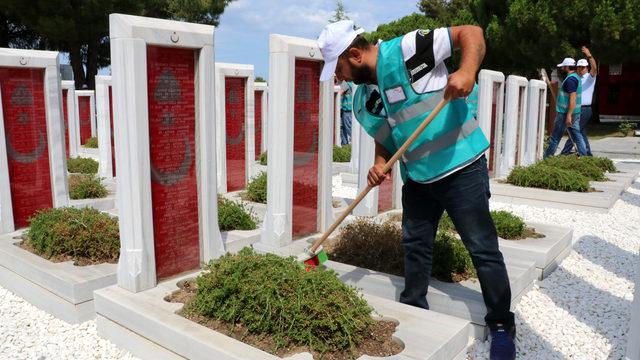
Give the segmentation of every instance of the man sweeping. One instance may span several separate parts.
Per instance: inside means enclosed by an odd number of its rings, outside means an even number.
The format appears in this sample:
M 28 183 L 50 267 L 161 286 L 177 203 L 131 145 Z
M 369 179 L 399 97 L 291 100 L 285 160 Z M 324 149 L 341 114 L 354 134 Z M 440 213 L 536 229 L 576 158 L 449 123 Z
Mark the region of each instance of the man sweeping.
M 362 29 L 354 30 L 353 21 L 347 20 L 327 25 L 317 39 L 325 62 L 321 77 L 322 81 L 331 80 L 334 74 L 339 81 L 353 81 L 358 87 L 353 97 L 354 116 L 375 142 L 375 162 L 368 174 L 369 186 L 380 185 L 388 177 L 381 170 L 390 157 L 407 139 L 444 97 L 450 100 L 403 156 L 400 165 L 404 185 L 402 191 L 403 217 L 402 224 L 405 270 L 405 287 L 400 296 L 400 302 L 428 309 L 426 297 L 431 272 L 433 245 L 440 218 L 447 211 L 471 256 L 479 278 L 487 311 L 485 319 L 491 331 L 491 359 L 515 359 L 515 331 L 514 316 L 510 309 L 511 292 L 503 257 L 498 248 L 497 234 L 489 210 L 489 185 L 487 163 L 484 154 L 489 145 L 474 116 L 475 110 L 464 100 L 474 89 L 476 74 L 484 56 L 485 46 L 482 30 L 474 26 L 458 26 L 427 31 L 417 30 L 392 40 L 371 44 L 361 35 Z M 450 75 L 444 63 L 455 47 L 462 50 L 460 68 Z

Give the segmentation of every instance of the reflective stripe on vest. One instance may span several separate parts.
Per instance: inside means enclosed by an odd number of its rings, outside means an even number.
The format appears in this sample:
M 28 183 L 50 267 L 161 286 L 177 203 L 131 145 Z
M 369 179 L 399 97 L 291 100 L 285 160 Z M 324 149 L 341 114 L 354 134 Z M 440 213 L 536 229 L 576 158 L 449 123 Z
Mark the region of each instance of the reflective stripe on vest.
M 424 100 L 407 107 L 397 112 L 388 118 L 389 123 L 391 127 L 395 127 L 397 125 L 422 115 L 423 114 L 431 111 L 444 97 L 444 89 L 434 92 L 433 95 Z
M 562 83 L 560 87 L 557 99 L 556 106 L 556 112 L 561 113 L 567 113 L 569 105 L 570 99 L 570 94 L 564 91 L 564 86 L 567 80 L 572 77 L 576 79 L 578 84 L 576 91 L 576 104 L 574 109 L 572 113 L 579 113 L 581 110 L 581 97 L 582 89 L 581 78 L 574 72 L 568 76 Z
M 403 155 L 403 161 L 408 163 L 419 160 L 424 157 L 428 156 L 432 153 L 439 151 L 447 147 L 452 143 L 457 142 L 470 136 L 475 130 L 479 128 L 479 124 L 477 120 L 473 119 L 465 122 L 462 126 L 449 131 L 441 135 L 432 141 L 427 142 L 408 152 Z

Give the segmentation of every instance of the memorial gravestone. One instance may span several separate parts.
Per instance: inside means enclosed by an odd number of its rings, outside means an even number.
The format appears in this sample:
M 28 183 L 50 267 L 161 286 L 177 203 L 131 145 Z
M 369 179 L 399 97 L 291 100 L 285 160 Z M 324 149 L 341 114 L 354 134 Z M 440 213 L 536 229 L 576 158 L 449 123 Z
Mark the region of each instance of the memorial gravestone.
M 547 86 L 545 82 L 540 80 L 530 79 L 528 86 L 528 100 L 526 124 L 526 139 L 523 153 L 522 151 L 521 165 L 526 166 L 534 163 L 542 159 L 544 150 L 544 135 L 546 118 L 547 92 Z
M 76 90 L 75 93 L 76 94 L 77 112 L 79 131 L 79 144 L 84 145 L 89 138 L 96 136 L 95 111 L 95 105 L 94 90 Z
M 201 262 L 220 256 L 224 251 L 217 223 L 214 103 L 210 99 L 214 98 L 213 79 L 213 27 L 118 14 L 110 14 L 110 29 L 112 62 L 113 102 L 116 160 L 118 166 L 117 187 L 120 225 L 121 251 L 118 267 L 118 284 L 134 293 L 154 287 L 158 280 L 199 268 Z
M 337 147 L 341 145 L 341 104 L 341 96 L 340 91 L 341 87 L 337 84 L 334 88 L 334 117 L 335 121 L 334 128 L 334 143 Z
M 218 135 L 217 151 L 218 157 L 218 192 L 223 193 L 237 191 L 245 188 L 248 180 L 253 173 L 254 159 L 254 93 L 254 74 L 253 65 L 216 63 L 216 84 L 218 97 L 216 128 Z
M 478 76 L 478 118 L 479 124 L 490 143 L 490 147 L 486 153 L 490 177 L 493 177 L 502 159 L 503 125 L 503 114 L 505 83 L 505 76 L 500 72 L 483 69 Z
M 266 133 L 268 101 L 267 99 L 268 89 L 267 83 L 261 82 L 253 83 L 255 88 L 254 95 L 255 104 L 254 115 L 255 139 L 255 159 L 258 160 L 261 154 L 266 151 L 266 141 L 267 137 Z
M 111 76 L 96 76 L 95 80 L 96 86 L 95 95 L 96 93 L 96 108 L 97 118 L 98 138 L 99 150 L 99 175 L 102 177 L 116 177 L 115 154 L 113 132 L 113 117 L 112 104 L 113 100 L 112 91 Z
M 61 83 L 62 90 L 63 114 L 66 128 L 65 135 L 66 151 L 67 157 L 77 157 L 78 151 L 78 129 L 76 119 L 76 106 L 75 85 L 74 81 L 64 80 Z
M 28 218 L 40 209 L 68 205 L 64 127 L 59 70 L 58 52 L 9 49 L 2 48 L 0 52 L 0 161 L 0 221 L 0 229 L 2 233 L 12 232 L 16 229 L 28 226 Z
M 527 89 L 528 82 L 526 78 L 520 76 L 508 75 L 506 82 L 505 118 L 503 126 L 504 130 L 503 134 L 503 149 L 502 154 L 503 158 L 496 170 L 496 177 L 506 177 L 514 167 L 520 165 L 521 157 L 524 153 L 525 134 L 525 124 L 528 94 Z
M 293 237 L 300 237 L 312 234 L 327 228 L 333 219 L 331 199 L 331 174 L 334 114 L 333 93 L 333 83 L 328 81 L 321 83 L 319 79 L 322 62 L 321 54 L 314 40 L 278 35 L 270 35 L 269 131 L 268 150 L 269 158 L 279 161 L 268 161 L 268 191 L 267 210 L 261 242 L 256 246 L 272 249 L 281 247 L 290 243 Z

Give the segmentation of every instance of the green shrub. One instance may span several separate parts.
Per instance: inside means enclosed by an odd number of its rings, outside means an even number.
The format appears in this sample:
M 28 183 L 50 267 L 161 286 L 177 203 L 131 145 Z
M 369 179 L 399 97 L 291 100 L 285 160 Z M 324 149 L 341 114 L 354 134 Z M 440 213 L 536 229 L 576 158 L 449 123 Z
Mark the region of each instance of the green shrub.
M 602 169 L 594 163 L 588 160 L 582 160 L 589 157 L 579 157 L 571 155 L 566 156 L 555 156 L 549 157 L 542 161 L 541 163 L 549 166 L 570 171 L 574 171 L 584 176 L 590 180 L 597 181 L 603 181 L 607 180 Z
M 100 178 L 95 177 L 95 175 L 86 175 L 74 174 L 69 176 L 69 194 L 71 199 L 79 199 L 102 198 L 106 197 L 108 195 L 108 191 L 102 183 Z
M 334 144 L 333 151 L 333 162 L 349 162 L 351 159 L 351 146 L 352 145 L 349 144 L 342 146 L 335 146 Z
M 499 237 L 505 239 L 519 239 L 523 237 L 526 229 L 526 225 L 522 218 L 507 211 L 491 211 L 491 217 L 492 217 Z
M 267 198 L 267 172 L 261 172 L 258 176 L 254 177 L 247 185 L 246 194 L 247 199 L 254 202 L 262 203 L 266 204 Z
M 624 135 L 622 136 L 626 136 L 629 134 L 628 133 L 632 132 L 637 128 L 637 124 L 636 123 L 628 122 L 621 122 L 619 126 L 619 131 Z
M 561 169 L 547 165 L 543 163 L 538 163 L 525 167 L 515 167 L 511 172 L 507 178 L 507 182 L 516 186 L 539 188 L 561 191 L 570 191 L 585 192 L 589 191 L 589 182 L 587 178 L 577 172 Z
M 613 173 L 618 172 L 617 168 L 611 159 L 604 157 L 586 156 L 582 156 L 584 157 L 580 157 L 580 161 L 590 163 L 598 167 L 603 171 Z
M 453 232 L 455 233 L 456 231 L 455 227 L 450 217 L 446 211 L 445 211 L 442 216 L 439 223 L 438 230 L 450 233 Z
M 265 150 L 260 156 L 260 158 L 259 163 L 264 166 L 268 165 L 267 164 L 267 153 Z
M 443 232 L 438 232 L 435 239 L 433 249 L 433 255 L 432 276 L 442 281 L 449 282 L 457 282 L 472 277 L 476 277 L 475 270 L 470 256 L 467 250 L 461 240 L 449 233 Z
M 25 235 L 25 243 L 31 247 L 35 253 L 47 258 L 58 257 L 68 257 L 80 262 L 88 260 L 94 262 L 117 262 L 120 247 L 118 221 L 114 218 L 93 208 L 86 208 L 78 209 L 69 207 L 41 210 L 30 218 L 30 226 Z
M 327 246 L 327 250 L 332 260 L 356 266 L 399 276 L 404 276 L 404 252 L 402 244 L 402 231 L 400 225 L 392 221 L 381 223 L 365 218 L 360 218 L 342 228 L 334 242 Z M 441 230 L 437 235 L 434 245 L 432 275 L 436 278 L 443 281 L 460 281 L 475 275 L 470 256 L 461 241 L 450 233 Z
M 98 171 L 99 163 L 91 158 L 84 158 L 78 157 L 76 158 L 71 158 L 67 159 L 67 164 L 68 172 L 72 173 L 96 174 Z
M 98 142 L 97 137 L 90 137 L 85 143 L 83 146 L 86 148 L 98 148 Z
M 252 334 L 271 335 L 276 341 L 276 349 L 285 347 L 306 346 L 321 353 L 353 349 L 367 334 L 374 321 L 371 316 L 372 309 L 357 291 L 341 282 L 333 271 L 325 270 L 304 271 L 292 257 L 284 258 L 271 254 L 258 254 L 247 247 L 234 256 L 229 254 L 209 263 L 205 272 L 196 278 L 197 288 L 195 296 L 185 304 L 183 310 L 185 314 L 193 313 L 242 327 Z
M 247 210 L 244 204 L 229 200 L 222 197 L 218 197 L 218 218 L 219 226 L 221 231 L 242 230 L 254 230 L 257 226 L 255 217 L 252 212 Z

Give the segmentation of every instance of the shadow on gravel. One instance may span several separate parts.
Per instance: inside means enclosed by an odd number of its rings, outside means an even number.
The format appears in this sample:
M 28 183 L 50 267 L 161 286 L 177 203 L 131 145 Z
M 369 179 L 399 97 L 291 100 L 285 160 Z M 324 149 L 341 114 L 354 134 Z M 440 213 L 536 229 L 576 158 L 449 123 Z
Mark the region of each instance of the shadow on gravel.
M 572 249 L 583 257 L 593 263 L 601 266 L 608 271 L 613 273 L 630 281 L 634 281 L 634 275 L 629 273 L 620 273 L 620 269 L 632 269 L 640 260 L 640 256 L 623 249 L 595 235 L 583 235 L 574 245 Z

